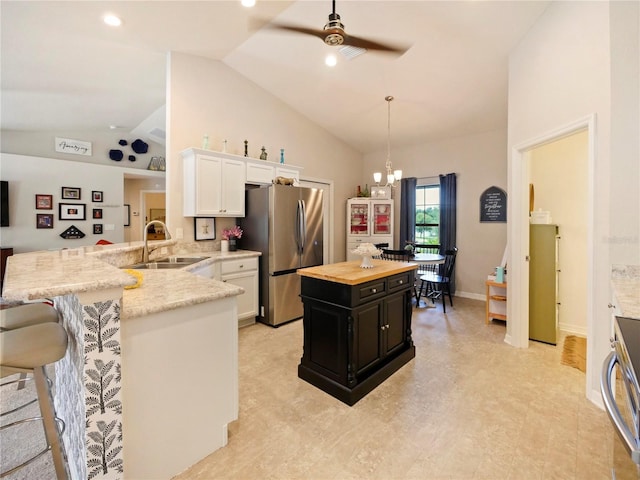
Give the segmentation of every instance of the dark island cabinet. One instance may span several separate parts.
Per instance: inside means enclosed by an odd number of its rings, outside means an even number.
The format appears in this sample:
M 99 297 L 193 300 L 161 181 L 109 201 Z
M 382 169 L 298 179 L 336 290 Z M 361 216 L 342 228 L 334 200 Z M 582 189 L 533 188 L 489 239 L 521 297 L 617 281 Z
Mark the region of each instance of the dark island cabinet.
M 351 285 L 303 276 L 301 280 L 301 295 L 304 306 L 304 342 L 303 353 L 298 370 L 299 377 L 352 406 L 415 356 L 415 349 L 411 337 L 411 287 L 413 283 L 413 270 L 403 273 L 357 285 Z

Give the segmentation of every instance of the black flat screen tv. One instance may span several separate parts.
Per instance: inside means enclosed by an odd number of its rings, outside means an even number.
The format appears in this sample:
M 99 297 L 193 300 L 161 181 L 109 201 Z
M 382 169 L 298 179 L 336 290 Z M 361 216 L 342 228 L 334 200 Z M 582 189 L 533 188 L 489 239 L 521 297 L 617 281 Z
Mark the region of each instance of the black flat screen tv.
M 0 226 L 2 227 L 9 226 L 9 186 L 8 181 L 0 181 Z

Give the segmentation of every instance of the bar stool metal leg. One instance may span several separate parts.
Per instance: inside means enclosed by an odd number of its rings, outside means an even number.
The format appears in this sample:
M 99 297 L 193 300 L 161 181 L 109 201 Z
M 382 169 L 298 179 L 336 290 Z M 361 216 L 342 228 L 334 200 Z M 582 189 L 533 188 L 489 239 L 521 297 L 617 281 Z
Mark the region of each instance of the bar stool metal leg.
M 69 478 L 69 473 L 67 469 L 67 462 L 65 456 L 64 448 L 60 440 L 64 425 L 60 431 L 58 428 L 52 395 L 48 383 L 48 379 L 46 375 L 44 366 L 34 368 L 34 376 L 40 409 L 44 426 L 45 437 L 51 452 L 56 473 L 58 479 L 64 479 Z

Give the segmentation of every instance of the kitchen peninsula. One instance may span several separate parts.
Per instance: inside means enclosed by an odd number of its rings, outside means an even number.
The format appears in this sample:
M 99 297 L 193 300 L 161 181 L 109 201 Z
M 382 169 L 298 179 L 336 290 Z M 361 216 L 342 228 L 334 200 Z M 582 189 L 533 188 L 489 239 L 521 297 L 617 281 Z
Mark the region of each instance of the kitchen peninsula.
M 298 273 L 301 277 L 301 295 L 304 306 L 304 343 L 303 354 L 298 369 L 299 377 L 351 406 L 364 397 L 415 356 L 415 348 L 411 337 L 412 291 L 417 264 L 373 259 L 373 268 L 360 268 L 360 260 L 299 269 Z
M 223 260 L 258 256 L 257 252 L 197 252 L 204 257 L 200 262 L 181 268 L 161 270 L 138 270 L 134 277 L 121 267 L 140 261 L 143 243 L 130 243 L 18 254 L 9 258 L 3 293 L 7 300 L 35 301 L 50 298 L 60 314 L 70 339 L 66 356 L 55 366 L 55 403 L 57 412 L 67 425 L 63 440 L 70 464 L 71 478 L 170 478 L 227 443 L 227 423 L 238 418 L 237 311 L 236 296 L 243 293 L 243 288 L 190 273 Z M 176 240 L 152 242 L 158 255 L 171 255 L 177 249 Z

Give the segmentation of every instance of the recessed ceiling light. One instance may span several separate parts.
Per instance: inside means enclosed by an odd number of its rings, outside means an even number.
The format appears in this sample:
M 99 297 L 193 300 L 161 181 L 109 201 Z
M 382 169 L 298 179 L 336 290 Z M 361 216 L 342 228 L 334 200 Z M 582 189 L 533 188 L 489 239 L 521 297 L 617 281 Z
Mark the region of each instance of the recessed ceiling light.
M 249 8 L 255 6 L 256 2 L 256 0 L 241 0 L 242 7 L 243 6 Z
M 337 63 L 337 59 L 335 55 L 333 54 L 329 54 L 325 59 L 325 64 L 330 67 L 332 67 L 336 65 Z
M 103 18 L 104 21 L 107 25 L 116 27 L 121 25 L 122 23 L 121 19 L 115 15 L 111 14 L 106 14 Z

